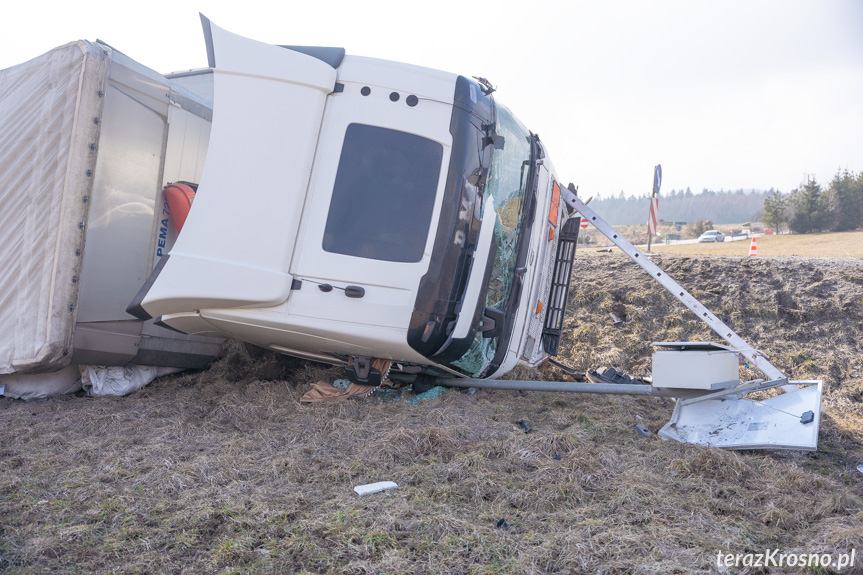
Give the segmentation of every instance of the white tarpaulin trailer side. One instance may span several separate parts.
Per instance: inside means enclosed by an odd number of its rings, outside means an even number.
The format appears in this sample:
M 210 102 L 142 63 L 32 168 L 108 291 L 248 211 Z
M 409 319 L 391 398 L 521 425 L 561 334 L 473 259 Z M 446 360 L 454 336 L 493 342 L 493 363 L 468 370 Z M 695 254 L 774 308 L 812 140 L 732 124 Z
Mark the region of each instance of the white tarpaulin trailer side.
M 200 181 L 209 139 L 213 105 L 104 44 L 79 41 L 64 45 L 32 60 L 0 72 L 0 265 L 5 273 L 0 276 L 0 383 L 21 392 L 29 374 L 59 372 L 69 365 L 203 367 L 216 355 L 221 339 L 181 334 L 135 318 L 124 310 L 156 264 L 170 249 L 177 235 L 161 188 L 170 181 Z
M 88 190 L 96 154 L 88 144 L 98 142 L 99 126 L 93 119 L 101 117 L 102 98 L 81 98 L 82 93 L 104 92 L 110 62 L 104 50 L 88 42 L 76 42 L 65 45 L 26 63 L 0 71 L 0 226 L 3 240 L 0 244 L 0 264 L 4 271 L 0 280 L 0 374 L 34 371 L 52 371 L 69 364 L 80 284 L 78 280 L 82 257 L 69 257 L 83 248 L 83 231 L 78 225 L 85 220 L 87 206 L 81 196 L 69 194 L 68 190 Z

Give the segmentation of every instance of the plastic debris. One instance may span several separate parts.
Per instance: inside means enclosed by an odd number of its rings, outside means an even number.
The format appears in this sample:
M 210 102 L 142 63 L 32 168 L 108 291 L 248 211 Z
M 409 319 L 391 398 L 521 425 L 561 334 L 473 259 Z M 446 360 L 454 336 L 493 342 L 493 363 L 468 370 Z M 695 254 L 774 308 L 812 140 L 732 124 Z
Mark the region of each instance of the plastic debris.
M 350 386 L 351 382 L 350 380 L 344 379 L 337 379 L 332 383 L 333 387 L 340 389 L 346 389 Z
M 370 484 L 355 486 L 354 491 L 360 496 L 362 496 L 387 490 L 397 488 L 398 486 L 395 482 L 389 481 L 383 481 Z
M 553 358 L 548 358 L 547 362 L 560 369 L 569 375 L 576 376 L 578 373 L 575 368 L 558 361 Z
M 624 384 L 628 385 L 635 384 L 643 384 L 643 382 L 638 380 L 631 376 L 626 374 L 620 369 L 612 367 L 609 368 L 601 367 L 596 370 L 591 369 L 587 370 L 586 375 L 588 380 L 593 383 Z
M 634 430 L 639 436 L 644 437 L 651 435 L 651 432 L 647 426 L 640 423 L 634 426 Z
M 857 470 L 861 473 L 863 473 L 863 465 L 858 465 L 857 468 Z
M 523 419 L 519 421 L 518 422 L 519 427 L 523 429 L 526 434 L 530 432 L 532 428 L 530 427 L 524 419 Z
M 83 389 L 91 396 L 122 396 L 127 395 L 144 387 L 158 377 L 183 371 L 179 368 L 149 366 L 129 364 L 123 366 L 80 366 L 81 382 Z
M 496 527 L 500 529 L 507 529 L 515 524 L 505 522 L 507 521 L 504 519 L 506 518 L 502 518 L 497 522 Z
M 70 365 L 54 373 L 31 374 L 22 374 L 16 373 L 0 375 L 0 394 L 9 398 L 26 400 L 43 398 L 53 395 L 72 393 L 81 390 L 81 374 L 77 365 Z

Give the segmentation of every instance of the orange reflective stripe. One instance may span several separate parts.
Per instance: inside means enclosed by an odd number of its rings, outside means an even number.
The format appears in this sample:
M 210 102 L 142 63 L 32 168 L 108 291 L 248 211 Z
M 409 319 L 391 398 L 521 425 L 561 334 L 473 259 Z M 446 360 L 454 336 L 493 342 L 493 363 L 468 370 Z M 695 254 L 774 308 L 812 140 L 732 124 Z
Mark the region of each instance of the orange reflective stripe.
M 558 224 L 559 207 L 560 199 L 560 188 L 557 182 L 553 182 L 553 194 L 550 208 L 549 213 L 548 220 L 555 228 Z

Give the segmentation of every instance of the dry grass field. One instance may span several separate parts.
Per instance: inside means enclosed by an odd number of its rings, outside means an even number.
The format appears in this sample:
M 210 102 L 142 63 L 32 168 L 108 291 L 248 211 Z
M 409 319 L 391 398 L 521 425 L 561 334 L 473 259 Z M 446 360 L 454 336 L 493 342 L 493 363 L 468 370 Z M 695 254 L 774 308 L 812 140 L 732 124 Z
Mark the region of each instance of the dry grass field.
M 60 397 L 28 403 L 0 398 L 0 572 L 13 574 L 102 573 L 456 573 L 725 574 L 834 573 L 836 567 L 717 567 L 718 553 L 856 553 L 856 566 L 841 573 L 863 573 L 863 428 L 863 267 L 858 259 L 662 255 L 655 260 L 792 378 L 826 380 L 819 451 L 728 451 L 662 441 L 654 433 L 670 418 L 673 402 L 663 399 L 534 393 L 451 390 L 412 405 L 410 388 L 332 405 L 303 405 L 298 400 L 310 381 L 339 378 L 340 372 L 272 356 L 250 357 L 243 347 L 232 343 L 210 369 L 163 378 L 125 398 Z M 714 338 L 701 324 L 620 254 L 578 254 L 561 359 L 581 370 L 611 364 L 639 376 L 650 366 L 651 341 Z M 383 480 L 397 481 L 400 488 L 358 498 L 353 486 Z M 514 374 L 520 377 L 566 378 L 559 370 L 544 367 L 540 372 Z M 641 438 L 632 431 L 636 423 L 645 423 L 654 434 Z M 614 328 L 610 311 L 625 321 Z
M 844 257 L 859 258 L 863 257 L 863 231 L 811 234 L 759 235 L 756 239 L 759 256 L 766 257 L 798 256 L 805 257 Z M 692 243 L 668 245 L 654 239 L 651 248 L 651 252 L 666 254 L 741 256 L 748 256 L 750 245 L 750 239 L 739 236 L 734 240 L 721 243 Z M 587 228 L 595 245 L 579 248 L 588 253 L 610 249 L 619 252 L 610 241 L 591 228 Z M 621 232 L 631 241 L 640 245 L 645 252 L 647 237 L 644 232 L 645 226 L 624 226 Z M 740 229 L 732 226 L 723 231 L 728 232 L 732 229 Z
M 850 257 L 859 258 L 863 257 L 863 231 L 815 234 L 764 235 L 756 238 L 758 255 L 763 257 L 786 256 L 821 257 Z M 700 255 L 748 256 L 750 240 L 739 240 L 734 242 L 667 245 L 654 245 L 651 250 L 658 253 Z

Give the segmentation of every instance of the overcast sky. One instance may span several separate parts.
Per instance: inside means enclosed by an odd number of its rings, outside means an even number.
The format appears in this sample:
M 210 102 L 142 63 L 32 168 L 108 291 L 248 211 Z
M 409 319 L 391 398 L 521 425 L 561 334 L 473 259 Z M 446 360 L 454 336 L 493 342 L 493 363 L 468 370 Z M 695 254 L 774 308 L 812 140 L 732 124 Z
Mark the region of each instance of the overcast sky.
M 6 2 L 0 22 L 0 69 L 25 61 L 54 47 L 76 39 L 103 40 L 142 63 L 163 73 L 206 66 L 206 55 L 198 12 L 230 31 L 269 43 L 343 46 L 351 54 L 399 60 L 467 75 L 484 76 L 498 87 L 497 97 L 544 141 L 562 180 L 579 184 L 583 195 L 640 194 L 650 192 L 654 164 L 663 164 L 663 189 L 777 189 L 788 192 L 810 175 L 826 184 L 839 169 L 863 171 L 863 0 L 703 0 L 479 2 L 440 0 L 434 2 L 330 0 L 318 2 L 152 0 L 134 3 L 94 0 L 86 2 Z

